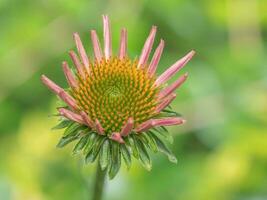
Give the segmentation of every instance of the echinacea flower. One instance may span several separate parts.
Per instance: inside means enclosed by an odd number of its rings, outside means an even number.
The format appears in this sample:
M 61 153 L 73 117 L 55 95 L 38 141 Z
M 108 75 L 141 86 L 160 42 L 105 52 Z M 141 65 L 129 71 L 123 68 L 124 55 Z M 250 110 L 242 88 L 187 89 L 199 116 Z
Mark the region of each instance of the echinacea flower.
M 121 164 L 121 156 L 129 169 L 132 155 L 139 160 L 146 169 L 150 170 L 152 165 L 150 157 L 147 150 L 150 149 L 155 152 L 160 151 L 167 155 L 170 161 L 174 162 L 178 161 L 162 140 L 171 138 L 165 126 L 178 125 L 185 123 L 185 120 L 181 118 L 178 114 L 170 109 L 169 105 L 176 97 L 175 90 L 181 86 L 186 80 L 188 76 L 187 72 L 171 84 L 166 86 L 167 81 L 177 73 L 194 55 L 194 51 L 192 51 L 176 62 L 160 75 L 156 75 L 156 71 L 164 46 L 164 41 L 161 39 L 149 63 L 149 58 L 152 50 L 157 28 L 153 25 L 138 59 L 132 60 L 127 56 L 127 31 L 124 27 L 121 31 L 120 43 L 118 54 L 112 52 L 111 32 L 109 18 L 103 15 L 103 26 L 104 46 L 102 50 L 97 34 L 95 30 L 91 30 L 91 36 L 94 54 L 94 59 L 89 58 L 82 43 L 79 34 L 74 32 L 74 38 L 78 53 L 78 55 L 73 51 L 69 52 L 71 58 L 75 67 L 74 74 L 67 62 L 63 62 L 62 66 L 69 88 L 65 90 L 52 81 L 43 74 L 41 78 L 42 82 L 64 102 L 66 106 L 58 108 L 59 115 L 61 116 L 61 122 L 54 128 L 66 128 L 62 138 L 58 143 L 58 147 L 62 147 L 75 140 L 79 140 L 72 151 L 76 153 L 83 150 L 86 162 L 94 162 L 98 157 L 102 170 L 107 169 L 111 179 L 117 174 Z

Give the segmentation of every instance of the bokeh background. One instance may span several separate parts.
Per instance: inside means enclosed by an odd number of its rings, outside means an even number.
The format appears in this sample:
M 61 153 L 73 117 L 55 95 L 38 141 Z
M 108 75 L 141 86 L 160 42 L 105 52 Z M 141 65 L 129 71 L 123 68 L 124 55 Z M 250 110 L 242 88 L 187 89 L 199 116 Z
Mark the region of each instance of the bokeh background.
M 189 80 L 179 90 L 173 107 L 187 119 L 187 125 L 180 127 L 173 127 L 169 129 L 176 138 L 172 148 L 178 158 L 178 165 L 171 164 L 163 155 L 153 155 L 153 168 L 151 172 L 145 171 L 137 161 L 129 172 L 123 166 L 118 176 L 107 184 L 105 200 L 145 200 L 149 199 L 188 200 L 223 200 L 227 199 L 242 200 L 267 199 L 267 44 L 267 0 L 131 0 L 127 1 L 115 0 L 76 1 L 68 0 L 0 0 L 0 7 L 0 200 L 82 200 L 89 199 L 93 183 L 95 166 L 84 166 L 81 156 L 71 156 L 72 145 L 65 149 L 57 149 L 55 146 L 63 131 L 50 131 L 57 119 L 48 115 L 56 112 L 56 98 L 40 82 L 40 75 L 44 73 L 63 87 L 67 85 L 61 70 L 61 62 L 65 60 L 70 61 L 68 51 L 74 48 L 72 33 L 78 30 L 90 55 L 92 53 L 88 30 L 95 29 L 102 35 L 102 27 L 101 14 L 107 14 L 111 17 L 114 51 L 118 48 L 120 27 L 128 27 L 130 56 L 134 58 L 138 56 L 152 24 L 158 26 L 157 44 L 162 37 L 167 43 L 158 71 L 161 72 L 190 50 L 195 49 L 197 53 L 195 57 L 180 73 L 189 72 Z

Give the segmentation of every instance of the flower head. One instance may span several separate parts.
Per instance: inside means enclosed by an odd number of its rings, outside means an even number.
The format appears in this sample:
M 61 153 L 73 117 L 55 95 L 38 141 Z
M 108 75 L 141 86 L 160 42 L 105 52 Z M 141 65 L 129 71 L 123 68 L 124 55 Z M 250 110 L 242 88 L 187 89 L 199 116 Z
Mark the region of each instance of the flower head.
M 87 162 L 92 162 L 99 157 L 99 161 L 101 165 L 102 169 L 108 168 L 111 179 L 119 171 L 121 155 L 129 168 L 132 155 L 141 161 L 145 168 L 151 169 L 151 160 L 146 149 L 151 149 L 156 152 L 160 151 L 164 153 L 169 157 L 170 161 L 176 162 L 176 158 L 162 141 L 161 135 L 167 139 L 171 138 L 164 126 L 184 124 L 185 120 L 180 117 L 177 113 L 171 110 L 168 106 L 175 98 L 175 90 L 183 84 L 188 76 L 187 72 L 170 85 L 166 86 L 166 82 L 180 70 L 194 55 L 194 51 L 190 52 L 171 66 L 159 76 L 155 74 L 164 46 L 164 41 L 161 39 L 150 62 L 149 59 L 152 49 L 157 29 L 154 25 L 151 30 L 138 59 L 132 60 L 127 56 L 127 30 L 122 28 L 118 55 L 112 52 L 111 32 L 109 18 L 103 15 L 103 26 L 104 46 L 102 50 L 98 37 L 95 30 L 91 30 L 91 36 L 94 54 L 94 59 L 89 58 L 85 50 L 78 33 L 74 33 L 74 38 L 78 53 L 78 55 L 73 51 L 69 52 L 71 58 L 75 67 L 74 74 L 66 61 L 62 65 L 69 87 L 66 91 L 44 75 L 41 78 L 42 82 L 64 102 L 66 106 L 58 108 L 59 115 L 62 116 L 61 123 L 54 128 L 66 128 L 63 136 L 58 145 L 60 147 L 64 146 L 73 140 L 80 139 L 73 149 L 74 153 L 83 150 Z

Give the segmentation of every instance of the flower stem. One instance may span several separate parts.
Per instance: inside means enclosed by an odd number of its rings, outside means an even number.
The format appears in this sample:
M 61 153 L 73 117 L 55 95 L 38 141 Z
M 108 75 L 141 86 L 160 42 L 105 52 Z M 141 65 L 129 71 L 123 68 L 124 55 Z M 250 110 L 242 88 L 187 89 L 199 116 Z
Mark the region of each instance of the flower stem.
M 93 200 L 101 200 L 103 195 L 103 193 L 105 182 L 106 170 L 102 170 L 99 162 L 98 161 L 96 172 L 94 187 Z

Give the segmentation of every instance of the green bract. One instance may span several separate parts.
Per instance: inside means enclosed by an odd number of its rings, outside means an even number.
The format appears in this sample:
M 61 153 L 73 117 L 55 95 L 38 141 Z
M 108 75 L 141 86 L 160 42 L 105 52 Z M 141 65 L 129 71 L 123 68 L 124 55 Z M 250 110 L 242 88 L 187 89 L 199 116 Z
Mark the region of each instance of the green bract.
M 139 160 L 143 167 L 148 170 L 151 170 L 152 166 L 152 161 L 149 154 L 151 151 L 155 153 L 160 152 L 166 155 L 170 162 L 177 163 L 177 159 L 165 143 L 166 141 L 171 143 L 173 139 L 166 128 L 162 126 L 154 128 L 140 134 L 133 131 L 126 137 L 124 139 L 126 143 L 119 143 L 110 139 L 107 135 L 100 135 L 95 131 L 88 127 L 67 119 L 61 118 L 59 123 L 51 129 L 65 129 L 63 134 L 57 145 L 60 149 L 70 143 L 75 143 L 73 150 L 72 149 L 73 154 L 82 154 L 86 164 L 92 163 L 98 160 L 102 170 L 108 170 L 110 180 L 114 178 L 118 172 L 121 166 L 121 160 L 123 160 L 128 169 L 130 169 L 133 158 Z M 160 113 L 165 116 L 181 116 L 170 109 L 166 109 Z

